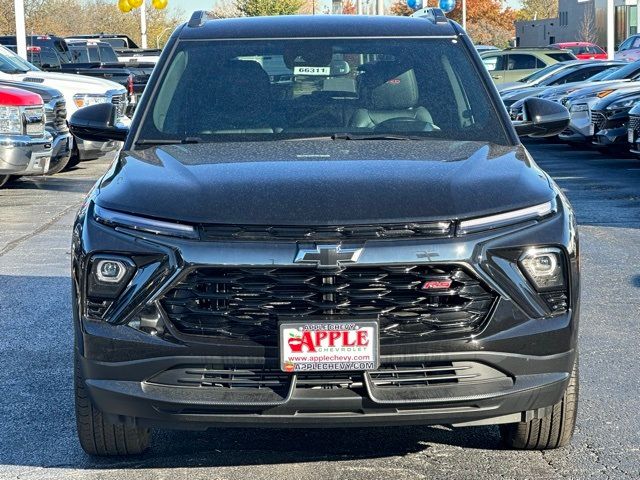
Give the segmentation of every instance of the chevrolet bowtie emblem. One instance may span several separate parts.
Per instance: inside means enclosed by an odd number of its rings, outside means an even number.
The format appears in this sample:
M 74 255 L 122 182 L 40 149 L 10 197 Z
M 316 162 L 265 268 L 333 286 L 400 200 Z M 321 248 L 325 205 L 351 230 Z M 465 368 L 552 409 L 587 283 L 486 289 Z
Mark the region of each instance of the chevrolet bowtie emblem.
M 352 263 L 357 262 L 364 248 L 355 248 L 343 247 L 339 245 L 318 245 L 314 248 L 299 248 L 294 262 L 299 263 L 306 263 L 315 264 L 319 267 L 336 267 L 346 263 Z

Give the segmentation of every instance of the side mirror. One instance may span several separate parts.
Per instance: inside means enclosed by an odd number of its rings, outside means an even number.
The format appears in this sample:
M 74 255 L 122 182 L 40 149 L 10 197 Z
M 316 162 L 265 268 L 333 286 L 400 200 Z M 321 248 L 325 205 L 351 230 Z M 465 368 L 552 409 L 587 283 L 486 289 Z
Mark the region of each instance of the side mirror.
M 563 131 L 569 124 L 570 120 L 570 112 L 562 105 L 553 101 L 537 98 L 526 98 L 522 104 L 522 120 L 512 121 L 518 136 L 541 137 L 545 137 L 557 135 Z
M 69 126 L 72 134 L 81 139 L 88 141 L 93 141 L 104 142 L 113 140 L 118 141 L 124 141 L 128 134 L 129 130 L 126 126 L 116 124 L 117 111 L 115 105 L 108 103 L 102 103 L 78 109 L 71 117 L 69 121 Z

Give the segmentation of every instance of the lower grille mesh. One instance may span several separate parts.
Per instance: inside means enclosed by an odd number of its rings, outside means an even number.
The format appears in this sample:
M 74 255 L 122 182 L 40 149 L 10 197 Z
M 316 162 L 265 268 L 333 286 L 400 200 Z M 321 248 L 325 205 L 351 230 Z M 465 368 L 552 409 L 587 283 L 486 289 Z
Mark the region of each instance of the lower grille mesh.
M 473 332 L 487 315 L 495 298 L 494 294 L 476 278 L 459 266 L 444 265 L 440 266 L 413 265 L 409 266 L 356 266 L 330 270 L 310 267 L 262 268 L 202 268 L 194 271 L 162 298 L 161 303 L 173 325 L 182 333 L 246 340 L 266 346 L 277 346 L 278 321 L 331 316 L 346 316 L 352 319 L 377 317 L 380 321 L 381 343 L 399 343 L 414 340 L 437 331 Z M 450 282 L 449 288 L 423 289 L 423 285 L 429 280 Z

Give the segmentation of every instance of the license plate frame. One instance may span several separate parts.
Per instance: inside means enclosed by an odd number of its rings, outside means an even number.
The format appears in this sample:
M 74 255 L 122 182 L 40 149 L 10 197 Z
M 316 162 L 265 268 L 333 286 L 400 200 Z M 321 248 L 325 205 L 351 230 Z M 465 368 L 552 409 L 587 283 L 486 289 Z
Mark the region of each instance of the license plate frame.
M 294 321 L 280 322 L 279 327 L 278 340 L 280 360 L 280 369 L 287 373 L 319 372 L 368 371 L 377 369 L 380 363 L 379 346 L 379 323 L 375 320 L 334 321 L 329 320 Z

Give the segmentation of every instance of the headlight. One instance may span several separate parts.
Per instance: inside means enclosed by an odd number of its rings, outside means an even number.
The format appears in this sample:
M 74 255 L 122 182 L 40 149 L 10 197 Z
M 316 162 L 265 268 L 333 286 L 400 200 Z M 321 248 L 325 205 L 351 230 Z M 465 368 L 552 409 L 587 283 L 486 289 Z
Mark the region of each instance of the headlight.
M 635 96 L 631 97 L 625 98 L 612 102 L 608 107 L 607 105 L 606 110 L 614 110 L 634 107 L 633 106 L 637 103 L 640 98 L 640 96 Z
M 580 103 L 582 104 L 577 104 L 571 105 L 570 110 L 570 112 L 580 112 L 589 111 L 589 107 L 588 104 L 584 104 Z
M 563 259 L 559 250 L 554 248 L 532 248 L 523 255 L 520 260 L 521 267 L 532 282 L 538 291 L 543 291 L 554 290 L 565 286 L 563 267 Z
M 457 234 L 467 234 L 501 227 L 531 220 L 536 220 L 547 216 L 557 211 L 556 200 L 545 202 L 545 203 L 503 213 L 468 220 L 460 221 Z
M 110 210 L 94 205 L 94 219 L 100 223 L 116 228 L 120 227 L 160 235 L 193 239 L 199 239 L 199 233 L 193 226 L 132 215 L 125 213 Z
M 73 97 L 76 107 L 80 108 L 103 103 L 109 103 L 110 99 L 106 95 L 86 94 L 77 94 Z
M 4 106 L 0 108 L 0 134 L 13 135 L 19 135 L 23 134 L 23 125 L 21 112 L 19 107 Z

